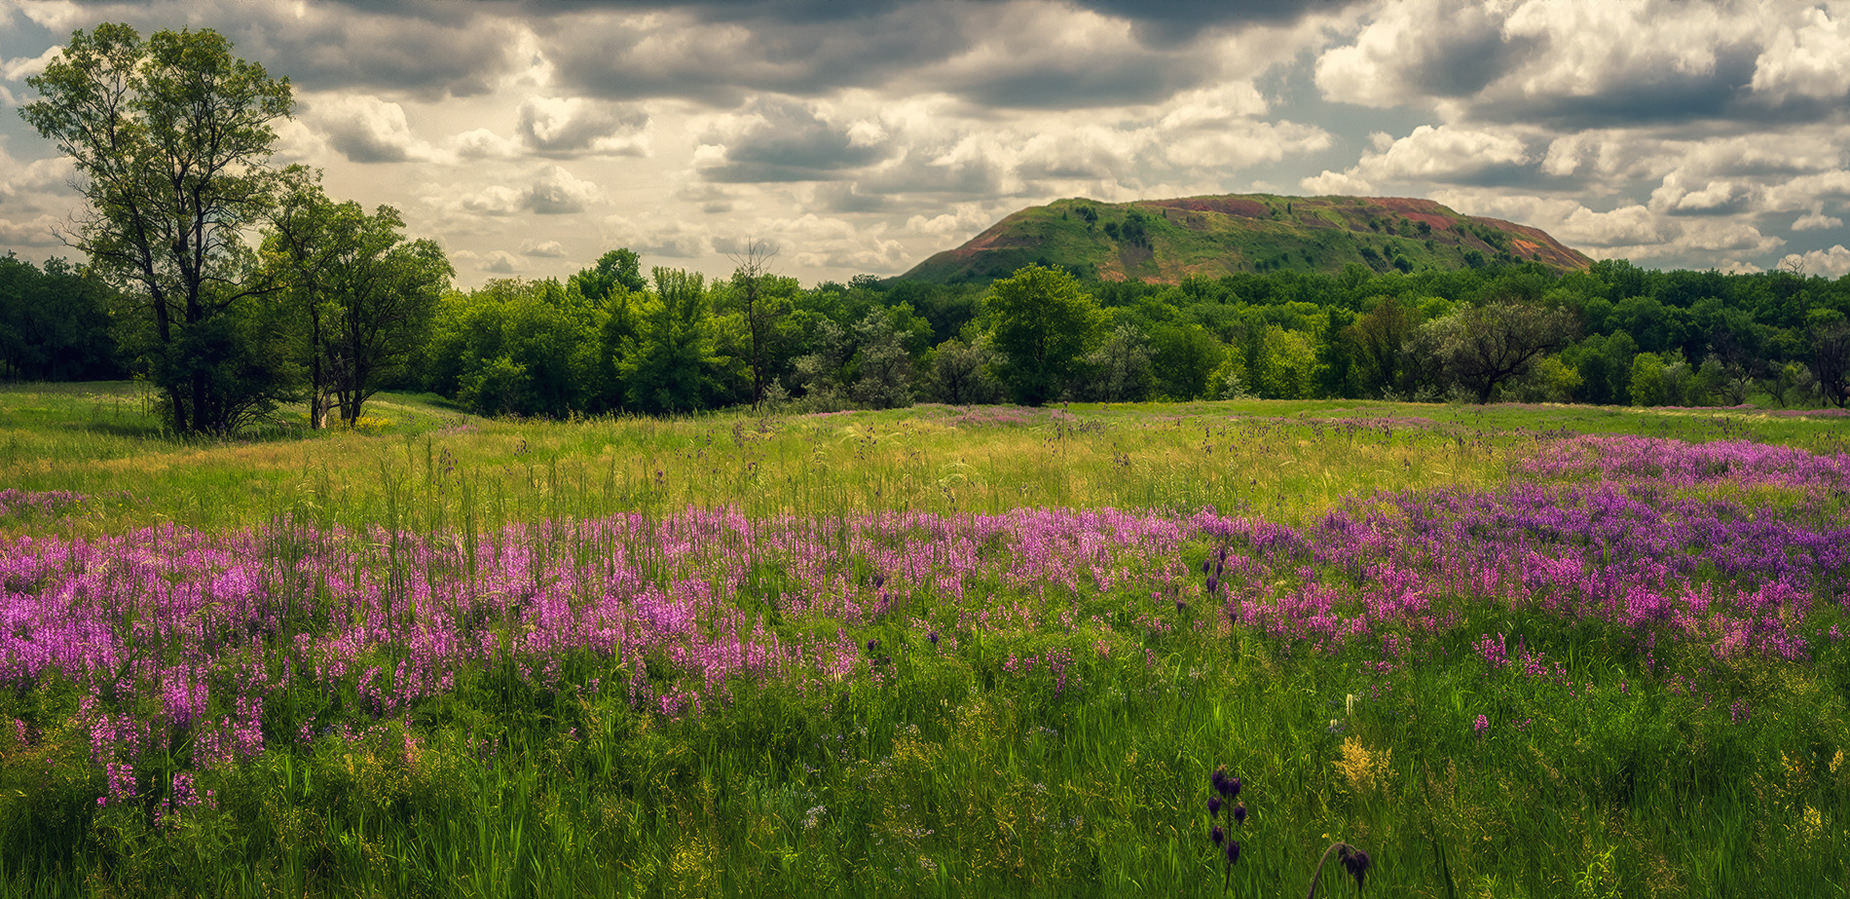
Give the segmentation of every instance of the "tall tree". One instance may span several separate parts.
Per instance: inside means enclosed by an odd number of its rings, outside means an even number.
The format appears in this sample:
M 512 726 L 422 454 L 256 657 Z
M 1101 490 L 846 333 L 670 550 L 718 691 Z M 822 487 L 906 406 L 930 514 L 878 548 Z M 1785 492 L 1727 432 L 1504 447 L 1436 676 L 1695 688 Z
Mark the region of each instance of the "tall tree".
M 658 267 L 651 271 L 656 284 L 656 292 L 642 303 L 637 313 L 636 334 L 623 354 L 622 373 L 630 405 L 642 411 L 653 413 L 689 412 L 703 407 L 713 382 L 711 371 L 716 362 L 710 325 L 710 304 L 703 275 Z
M 435 307 L 453 271 L 441 249 L 430 240 L 407 241 L 401 215 L 390 206 L 379 206 L 370 216 L 355 202 L 334 203 L 325 196 L 313 173 L 294 165 L 282 173 L 280 197 L 269 217 L 272 225 L 262 246 L 267 261 L 306 321 L 306 353 L 310 375 L 310 427 L 320 427 L 332 407 L 350 427 L 358 421 L 364 403 L 426 341 Z
M 397 373 L 413 351 L 425 341 L 439 296 L 448 286 L 453 270 L 441 248 L 429 239 L 407 240 L 401 215 L 393 207 L 379 206 L 370 216 L 362 213 L 358 204 L 348 202 L 337 206 L 332 228 L 337 250 L 328 269 L 330 292 L 324 297 L 324 313 L 333 325 L 326 344 L 330 385 L 344 421 L 350 426 L 358 423 L 365 400 L 377 392 L 386 380 Z
M 1037 406 L 1060 396 L 1084 358 L 1099 342 L 1105 318 L 1096 300 L 1081 290 L 1077 282 L 1063 270 L 1030 265 L 1016 271 L 1011 277 L 994 282 L 986 302 L 994 348 L 1001 358 L 1000 377 L 1018 403 Z
M 263 291 L 242 234 L 266 206 L 273 178 L 268 163 L 276 138 L 272 125 L 290 114 L 293 103 L 289 81 L 270 77 L 260 65 L 233 57 L 230 42 L 212 30 L 159 31 L 145 40 L 127 24 L 103 24 L 89 33 L 75 31 L 60 55 L 28 82 L 41 97 L 21 108 L 23 118 L 73 160 L 89 210 L 66 241 L 88 254 L 96 270 L 123 285 L 135 285 L 153 332 L 145 362 L 163 394 L 171 423 L 182 433 L 229 432 L 286 390 L 289 378 L 275 354 L 250 342 L 269 333 L 268 311 L 252 303 Z
M 755 407 L 763 401 L 769 378 L 769 345 L 780 307 L 767 294 L 768 266 L 776 251 L 760 241 L 750 239 L 742 252 L 731 257 L 736 267 L 730 282 L 743 309 L 749 336 L 749 362 L 753 383 L 752 403 Z

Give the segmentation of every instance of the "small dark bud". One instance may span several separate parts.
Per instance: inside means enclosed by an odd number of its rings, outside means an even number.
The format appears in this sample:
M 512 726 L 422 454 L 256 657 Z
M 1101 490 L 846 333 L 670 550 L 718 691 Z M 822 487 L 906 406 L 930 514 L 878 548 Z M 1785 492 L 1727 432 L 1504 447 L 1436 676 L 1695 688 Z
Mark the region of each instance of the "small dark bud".
M 929 633 L 928 637 L 931 643 L 935 646 L 939 644 L 940 636 L 938 632 L 934 630 Z
M 1211 560 L 1205 557 L 1200 568 L 1204 576 L 1208 574 L 1210 570 L 1210 564 Z
M 1228 774 L 1224 765 L 1220 765 L 1211 773 L 1211 784 L 1215 791 L 1220 794 L 1225 795 L 1228 778 Z
M 1237 798 L 1243 786 L 1242 780 L 1237 777 L 1233 777 L 1228 782 L 1227 798 L 1232 799 Z
M 1213 843 L 1217 846 L 1222 845 L 1225 840 L 1225 834 L 1223 830 L 1220 826 L 1216 825 L 1211 828 L 1210 837 Z
M 1219 585 L 1218 577 L 1211 576 L 1207 579 L 1206 586 L 1206 590 L 1210 595 L 1216 592 Z
M 1247 816 L 1247 810 L 1243 803 L 1237 805 L 1231 810 L 1230 814 L 1233 820 L 1236 825 L 1243 824 Z
M 1207 807 L 1211 818 L 1216 816 L 1223 803 L 1222 799 L 1217 795 L 1213 795 L 1208 798 Z
M 877 639 L 870 639 L 866 645 L 867 651 L 870 655 L 875 652 L 878 643 Z
M 1240 845 L 1238 841 L 1229 840 L 1225 849 L 1225 856 L 1227 864 L 1231 865 L 1237 862 L 1240 854 Z

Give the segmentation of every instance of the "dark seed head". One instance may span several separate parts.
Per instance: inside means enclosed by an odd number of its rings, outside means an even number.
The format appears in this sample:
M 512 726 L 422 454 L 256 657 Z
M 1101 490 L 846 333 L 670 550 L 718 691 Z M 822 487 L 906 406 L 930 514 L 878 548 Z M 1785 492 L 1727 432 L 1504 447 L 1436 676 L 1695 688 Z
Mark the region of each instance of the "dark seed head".
M 875 651 L 878 644 L 877 639 L 870 639 L 866 645 L 867 650 L 870 655 Z
M 935 647 L 940 642 L 940 636 L 938 632 L 934 630 L 929 633 L 928 637 L 930 641 Z
M 1243 803 L 1237 805 L 1231 810 L 1230 814 L 1233 820 L 1236 825 L 1243 824 L 1247 816 L 1247 810 Z
M 1225 851 L 1226 864 L 1231 865 L 1237 862 L 1240 854 L 1240 845 L 1238 841 L 1231 840 L 1226 844 Z
M 1211 818 L 1216 816 L 1223 803 L 1221 799 L 1218 795 L 1213 795 L 1208 798 L 1207 807 Z
M 1358 849 L 1349 854 L 1344 860 L 1344 864 L 1355 881 L 1359 891 L 1363 889 L 1371 860 L 1366 852 Z
M 1218 765 L 1211 775 L 1211 784 L 1216 792 L 1225 795 L 1226 791 L 1226 785 L 1228 781 L 1228 774 L 1225 765 Z
M 1225 834 L 1223 830 L 1220 826 L 1216 825 L 1211 828 L 1210 837 L 1213 843 L 1217 846 L 1222 845 L 1225 840 Z
M 1210 559 L 1204 558 L 1201 567 L 1201 571 L 1204 576 L 1208 574 L 1210 570 Z

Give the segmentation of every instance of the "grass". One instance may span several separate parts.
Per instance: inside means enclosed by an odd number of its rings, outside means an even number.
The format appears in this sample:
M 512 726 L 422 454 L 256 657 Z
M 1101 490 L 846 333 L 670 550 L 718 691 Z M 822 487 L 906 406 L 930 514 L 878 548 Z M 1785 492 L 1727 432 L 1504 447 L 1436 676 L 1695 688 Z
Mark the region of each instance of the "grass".
M 0 489 L 83 494 L 83 503 L 0 514 L 7 627 L 30 634 L 65 586 L 103 610 L 126 668 L 23 671 L 18 640 L 8 644 L 0 732 L 0 892 L 16 895 L 1302 895 L 1319 853 L 1340 838 L 1371 853 L 1368 894 L 1424 896 L 1842 896 L 1850 839 L 1850 652 L 1841 641 L 1848 572 L 1828 547 L 1844 511 L 1844 481 L 1753 483 L 1738 471 L 1692 485 L 1645 473 L 1577 474 L 1549 489 L 1641 516 L 1629 540 L 1554 542 L 1513 503 L 1574 434 L 1634 434 L 1683 442 L 1746 440 L 1842 454 L 1841 420 L 1752 412 L 1318 402 L 910 410 L 832 415 L 519 423 L 472 419 L 420 397 L 382 396 L 372 431 L 182 445 L 166 440 L 124 384 L 0 390 Z M 1575 610 L 1568 580 L 1523 580 L 1522 553 L 1593 559 L 1679 602 L 1680 619 Z M 1229 872 L 1207 842 L 1209 772 L 1222 763 L 1246 782 L 1241 860 Z M 1715 529 L 1763 519 L 1820 538 L 1751 564 L 1727 553 Z M 1449 496 L 1464 497 L 1463 542 L 1432 544 L 1417 525 Z M 1711 630 L 1745 622 L 1742 640 L 1800 639 L 1804 653 L 1721 649 Z M 177 717 L 165 686 L 178 671 L 208 686 L 197 712 Z M 1795 589 L 1765 621 L 1731 611 L 1772 582 Z M 1226 546 L 1229 572 L 1211 594 L 1197 566 Z M 1686 542 L 1645 550 L 1655 534 L 1712 515 Z M 1121 509 L 1139 529 L 1051 512 Z M 1430 606 L 1374 611 L 1407 587 Z M 175 773 L 213 797 L 185 804 Z M 1321 896 L 1355 891 L 1326 870 Z M 628 629 L 600 643 L 594 624 Z M 133 779 L 112 789 L 110 763 Z

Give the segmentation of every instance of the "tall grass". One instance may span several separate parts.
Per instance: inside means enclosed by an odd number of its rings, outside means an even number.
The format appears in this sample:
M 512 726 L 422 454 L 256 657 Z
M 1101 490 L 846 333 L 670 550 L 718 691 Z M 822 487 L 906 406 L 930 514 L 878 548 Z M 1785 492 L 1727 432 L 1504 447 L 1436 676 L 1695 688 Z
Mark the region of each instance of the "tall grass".
M 1301 895 L 1323 848 L 1340 839 L 1370 851 L 1369 893 L 1421 896 L 1844 895 L 1850 807 L 1850 651 L 1845 648 L 1844 478 L 1829 419 L 1329 403 L 967 410 L 523 424 L 469 420 L 413 400 L 378 432 L 181 447 L 148 431 L 83 424 L 85 400 L 21 391 L 0 394 L 8 489 L 84 497 L 11 504 L 0 517 L 8 689 L 0 698 L 0 891 L 18 895 L 1220 895 L 1224 869 L 1208 840 L 1208 773 L 1223 763 L 1247 784 L 1231 895 Z M 1785 456 L 1733 442 L 1704 455 L 1681 443 L 1603 444 L 1568 438 L 1566 430 L 1774 440 L 1824 452 Z M 1321 895 L 1353 890 L 1326 870 Z

